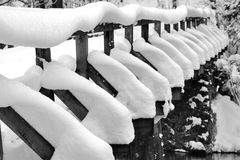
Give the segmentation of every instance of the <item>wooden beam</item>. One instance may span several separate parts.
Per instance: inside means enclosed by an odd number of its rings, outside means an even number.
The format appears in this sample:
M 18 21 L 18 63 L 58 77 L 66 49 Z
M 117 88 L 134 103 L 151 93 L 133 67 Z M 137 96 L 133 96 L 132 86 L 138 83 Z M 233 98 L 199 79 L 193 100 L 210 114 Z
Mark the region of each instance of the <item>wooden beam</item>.
M 112 31 L 105 31 L 104 34 L 104 53 L 108 55 L 110 55 L 111 48 L 112 50 L 114 47 L 114 30 L 110 30 Z
M 78 36 L 77 36 L 75 41 L 76 43 L 76 54 L 77 66 L 76 73 L 77 73 L 82 76 L 86 78 L 88 78 L 87 69 L 87 64 L 88 48 L 88 34 L 83 32 L 82 33 L 82 34 Z
M 78 100 L 75 96 L 73 96 L 71 92 L 66 90 L 55 90 L 53 91 L 58 98 L 72 111 L 77 118 L 81 121 L 85 118 L 88 113 L 88 109 L 80 102 Z
M 44 160 L 50 160 L 55 150 L 53 146 L 43 137 L 29 124 L 16 112 L 10 107 L 6 107 L 8 108 L 0 108 L 0 119 L 17 135 L 31 148 Z
M 191 28 L 191 23 L 192 19 L 190 18 L 186 18 L 186 20 L 187 28 Z
M 161 35 L 161 22 L 159 21 L 155 21 L 154 24 L 154 28 L 156 32 L 157 32 L 160 37 Z
M 116 97 L 116 96 L 118 93 L 118 91 L 106 80 L 105 79 L 91 64 L 88 64 L 88 72 L 91 79 L 98 85 L 114 97 Z
M 131 45 L 133 42 L 133 25 L 129 25 L 131 26 L 127 26 L 125 29 L 125 37 L 130 43 Z

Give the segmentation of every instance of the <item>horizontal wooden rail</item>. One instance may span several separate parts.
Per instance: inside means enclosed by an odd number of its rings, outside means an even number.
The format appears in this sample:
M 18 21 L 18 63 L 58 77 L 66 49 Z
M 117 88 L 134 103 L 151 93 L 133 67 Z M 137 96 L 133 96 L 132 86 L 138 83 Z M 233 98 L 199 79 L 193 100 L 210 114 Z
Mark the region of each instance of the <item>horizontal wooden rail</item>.
M 0 108 L 0 119 L 17 135 L 29 146 L 44 160 L 50 160 L 55 150 L 53 146 L 43 137 L 27 122 L 14 110 L 10 107 L 6 107 L 8 108 Z

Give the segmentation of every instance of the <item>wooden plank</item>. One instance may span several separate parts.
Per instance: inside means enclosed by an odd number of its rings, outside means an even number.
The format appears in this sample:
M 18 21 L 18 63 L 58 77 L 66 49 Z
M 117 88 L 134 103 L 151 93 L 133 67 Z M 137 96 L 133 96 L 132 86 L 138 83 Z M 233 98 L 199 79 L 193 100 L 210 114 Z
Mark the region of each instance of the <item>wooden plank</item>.
M 80 36 L 76 37 L 75 41 L 76 45 L 76 56 L 77 64 L 76 73 L 77 73 L 82 76 L 86 78 L 88 78 L 87 69 L 87 64 L 88 48 L 88 37 L 87 33 L 82 33 Z
M 147 42 L 148 42 L 149 34 L 149 24 L 143 24 L 145 25 L 141 25 L 141 35 L 143 39 Z
M 71 92 L 67 90 L 55 90 L 53 91 L 58 98 L 75 114 L 78 119 L 82 121 L 86 116 L 88 114 L 88 110 L 82 103 L 78 101 L 78 99 L 73 96 Z
M 10 107 L 6 107 L 8 108 L 0 108 L 0 119 L 17 135 L 31 148 L 44 160 L 50 160 L 55 150 L 53 146 L 43 137 L 31 126 L 16 112 Z
M 110 55 L 111 48 L 112 50 L 114 47 L 114 30 L 110 30 L 112 31 L 105 31 L 104 34 L 104 53 L 108 55 Z
M 185 21 L 180 21 L 180 28 L 185 31 Z
M 180 87 L 173 87 L 175 88 L 171 88 L 172 92 L 172 101 L 178 101 L 182 99 L 182 88 Z
M 150 66 L 155 70 L 157 71 L 157 70 L 145 57 L 141 55 L 141 53 L 135 51 L 131 51 L 131 55 L 132 53 L 133 55 L 141 60 L 146 63 Z
M 177 32 L 179 30 L 178 23 L 174 24 L 173 23 L 173 27 Z
M 45 49 L 37 48 L 35 49 L 36 53 L 36 65 L 41 66 L 39 67 L 43 68 L 43 62 L 44 60 L 48 62 L 51 62 L 51 53 L 50 48 Z M 40 90 L 40 92 L 44 95 L 48 97 L 54 101 L 54 95 L 52 91 L 42 87 Z
M 157 32 L 160 37 L 161 35 L 161 22 L 159 21 L 155 21 L 154 24 L 154 28 L 156 32 Z
M 170 32 L 170 26 L 171 28 L 170 24 L 164 24 L 164 28 L 169 34 Z
M 131 26 L 127 26 L 125 29 L 125 37 L 130 43 L 131 45 L 133 42 L 133 25 L 129 25 Z
M 114 97 L 116 97 L 116 96 L 118 93 L 118 91 L 106 80 L 105 79 L 91 64 L 88 64 L 88 72 L 91 79 L 98 85 Z

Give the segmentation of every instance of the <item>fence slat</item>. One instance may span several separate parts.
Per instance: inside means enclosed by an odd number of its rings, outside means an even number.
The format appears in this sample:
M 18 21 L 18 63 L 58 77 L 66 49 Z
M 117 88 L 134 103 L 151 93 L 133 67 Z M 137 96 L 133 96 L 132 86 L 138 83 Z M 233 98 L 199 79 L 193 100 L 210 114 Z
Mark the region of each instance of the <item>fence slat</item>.
M 46 62 L 51 62 L 51 53 L 50 48 L 44 49 L 37 48 L 35 49 L 36 53 L 36 65 L 41 66 L 39 67 L 43 68 L 43 60 L 48 61 Z M 42 94 L 48 97 L 53 100 L 54 100 L 54 95 L 52 91 L 45 88 L 41 88 L 40 91 Z
M 178 26 L 180 25 L 177 23 L 175 24 L 173 24 L 173 28 L 177 31 L 179 30 Z
M 155 21 L 154 24 L 154 28 L 156 32 L 157 32 L 160 37 L 161 35 L 161 22 L 159 21 Z
M 187 28 L 191 28 L 191 18 L 186 18 L 186 20 Z
M 110 55 L 110 52 L 113 47 L 114 49 L 114 30 L 110 30 L 112 31 L 105 31 L 104 34 L 104 53 L 108 55 Z
M 141 25 L 141 35 L 143 39 L 147 42 L 148 42 L 149 32 L 149 24 L 143 24 L 145 25 Z
M 180 21 L 180 28 L 185 31 L 185 21 Z
M 76 73 L 77 73 L 82 76 L 86 78 L 88 78 L 87 71 L 87 64 L 88 48 L 88 34 L 83 32 L 82 33 L 80 36 L 76 37 L 76 54 L 77 66 Z
M 54 148 L 47 140 L 43 137 L 33 128 L 16 112 L 10 107 L 6 107 L 8 108 L 0 108 L 0 119 L 13 131 L 31 148 L 44 160 L 50 160 L 52 156 L 55 149 Z
M 133 25 L 129 25 L 131 26 L 127 26 L 125 29 L 125 37 L 130 43 L 131 45 L 133 42 Z
M 118 92 L 111 84 L 107 82 L 103 76 L 90 64 L 88 64 L 88 72 L 91 79 L 98 85 L 114 97 L 117 97 L 115 96 L 119 93 Z
M 86 116 L 88 112 L 88 111 L 84 105 L 80 102 L 79 102 L 77 98 L 74 97 L 76 96 L 73 96 L 71 92 L 66 90 L 55 90 L 53 91 L 60 100 L 75 114 L 79 120 L 83 120 Z
M 169 34 L 170 32 L 170 26 L 171 28 L 170 24 L 164 24 L 164 28 Z

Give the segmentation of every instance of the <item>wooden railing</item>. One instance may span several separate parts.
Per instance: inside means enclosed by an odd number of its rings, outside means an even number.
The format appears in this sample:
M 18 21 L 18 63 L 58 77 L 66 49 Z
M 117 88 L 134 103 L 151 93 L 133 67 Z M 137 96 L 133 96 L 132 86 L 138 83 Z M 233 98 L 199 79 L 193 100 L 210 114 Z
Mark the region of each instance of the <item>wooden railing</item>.
M 77 66 L 76 73 L 84 77 L 93 79 L 92 80 L 114 97 L 118 94 L 117 90 L 92 66 L 87 62 L 88 50 L 88 35 L 92 33 L 103 32 L 104 36 L 104 53 L 108 55 L 110 54 L 110 50 L 114 47 L 114 30 L 124 28 L 125 32 L 125 38 L 128 39 L 131 44 L 133 43 L 133 31 L 135 26 L 141 26 L 141 36 L 148 42 L 149 30 L 149 24 L 154 24 L 155 29 L 160 36 L 161 32 L 161 21 L 141 20 L 136 25 L 124 26 L 120 24 L 104 24 L 98 25 L 92 32 L 86 32 L 78 31 L 73 34 L 71 38 L 74 38 L 76 43 L 76 56 Z M 126 152 L 130 152 L 135 156 L 133 153 L 138 153 L 142 160 L 150 159 L 154 160 L 156 155 L 158 159 L 163 159 L 163 148 L 161 144 L 162 140 L 158 137 L 161 132 L 161 128 L 160 124 L 154 126 L 153 119 L 139 119 L 133 121 L 135 129 L 136 138 L 137 140 L 132 143 L 130 149 L 128 145 L 116 145 L 112 144 L 115 156 L 119 159 L 128 159 L 125 157 L 131 155 L 124 155 L 123 151 Z M 17 113 L 10 107 L 0 109 L 0 119 L 7 125 L 29 146 L 44 160 L 50 160 L 55 148 L 48 142 L 31 126 Z M 83 120 L 86 115 L 87 115 L 88 111 L 70 92 L 66 90 L 50 90 L 43 88 L 39 91 L 54 101 L 54 94 L 60 98 L 67 107 L 77 116 L 79 120 Z M 195 27 L 201 23 L 206 23 L 206 19 L 202 18 L 187 18 L 186 20 L 174 25 L 174 29 L 178 29 L 178 25 L 184 30 L 186 26 L 189 27 Z M 36 49 L 36 64 L 43 67 L 41 59 L 43 58 L 50 63 L 51 59 L 51 51 L 49 47 L 48 49 Z M 173 100 L 181 100 L 181 88 L 172 88 Z M 146 59 L 139 53 L 132 50 L 131 53 L 148 64 L 156 70 L 156 68 Z M 157 114 L 162 115 L 163 113 L 161 106 L 162 106 L 163 102 L 156 102 L 156 106 Z M 169 24 L 165 24 L 164 27 L 169 33 L 171 27 Z M 146 146 L 151 147 L 145 150 Z M 152 136 L 152 139 L 147 139 Z M 140 145 L 141 142 L 144 145 Z M 0 151 L 2 157 L 2 151 Z

